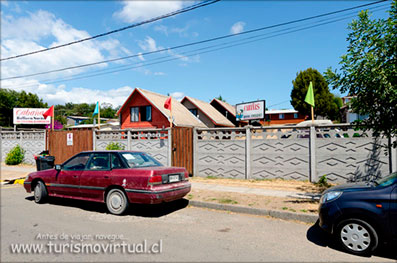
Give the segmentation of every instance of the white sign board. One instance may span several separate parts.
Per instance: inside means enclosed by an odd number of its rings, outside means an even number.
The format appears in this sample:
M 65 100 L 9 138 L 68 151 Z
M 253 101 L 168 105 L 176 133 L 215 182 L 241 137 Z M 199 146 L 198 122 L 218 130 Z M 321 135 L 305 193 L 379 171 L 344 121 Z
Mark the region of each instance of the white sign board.
M 256 101 L 252 102 L 237 104 L 236 107 L 236 120 L 238 121 L 247 120 L 251 120 L 264 119 L 265 117 L 265 101 L 263 100 L 259 100 L 261 101 Z
M 73 133 L 67 133 L 67 146 L 73 146 Z
M 46 119 L 41 115 L 49 109 L 43 108 L 14 108 L 13 111 L 13 121 L 14 125 L 17 124 L 50 124 L 51 122 L 51 117 L 47 117 L 47 119 Z

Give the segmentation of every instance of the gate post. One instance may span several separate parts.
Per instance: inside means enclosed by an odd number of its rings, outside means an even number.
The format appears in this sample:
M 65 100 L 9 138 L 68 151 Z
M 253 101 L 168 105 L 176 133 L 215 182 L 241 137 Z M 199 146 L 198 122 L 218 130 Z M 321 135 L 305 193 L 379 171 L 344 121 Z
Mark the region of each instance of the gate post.
M 310 130 L 309 147 L 309 151 L 310 169 L 310 173 L 309 178 L 310 182 L 317 182 L 318 180 L 316 168 L 316 159 L 315 155 L 316 149 L 315 141 L 316 137 L 316 131 L 314 126 L 310 126 Z
M 93 149 L 95 152 L 96 148 L 96 135 L 95 126 L 93 129 Z
M 246 150 L 245 148 L 246 160 L 245 179 L 249 179 L 251 176 L 251 130 L 250 126 L 247 126 L 246 129 L 246 146 L 245 144 Z
M 168 166 L 172 166 L 172 142 L 173 144 L 172 139 L 172 128 L 169 128 L 168 131 Z
M 127 132 L 127 150 L 131 150 L 131 132 L 129 129 Z
M 394 137 L 394 139 L 389 138 L 390 142 L 390 163 L 391 173 L 393 172 L 397 172 L 397 148 L 393 148 L 393 142 L 397 141 L 397 137 Z
M 198 175 L 197 164 L 197 144 L 198 138 L 197 133 L 197 129 L 195 126 L 193 129 L 193 176 L 196 176 L 196 170 Z

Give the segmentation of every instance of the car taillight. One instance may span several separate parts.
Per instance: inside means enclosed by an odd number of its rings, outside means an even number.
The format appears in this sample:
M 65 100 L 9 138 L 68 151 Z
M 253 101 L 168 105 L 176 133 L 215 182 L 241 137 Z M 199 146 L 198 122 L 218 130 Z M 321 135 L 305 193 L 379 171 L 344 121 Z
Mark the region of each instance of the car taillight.
M 186 170 L 184 173 L 184 178 L 185 176 L 184 180 L 189 180 L 189 174 Z
M 155 175 L 157 176 L 152 176 L 149 178 L 148 185 L 155 185 L 162 184 L 162 176 L 160 175 Z

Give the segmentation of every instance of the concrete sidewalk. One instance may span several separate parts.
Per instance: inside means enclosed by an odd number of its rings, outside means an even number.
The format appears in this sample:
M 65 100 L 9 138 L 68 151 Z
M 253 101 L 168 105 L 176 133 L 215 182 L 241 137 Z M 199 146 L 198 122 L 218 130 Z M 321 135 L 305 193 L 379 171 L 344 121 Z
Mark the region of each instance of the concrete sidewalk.
M 36 167 L 27 165 L 21 166 L 10 166 L 6 165 L 3 163 L 1 163 L 0 172 L 0 180 L 3 181 L 8 181 L 21 178 L 25 178 L 29 173 L 36 171 Z
M 243 187 L 229 186 L 221 184 L 205 183 L 192 181 L 192 188 L 196 189 L 213 191 L 228 192 L 246 194 L 251 194 L 267 196 L 282 197 L 289 198 L 308 199 L 317 200 L 321 197 L 321 193 L 313 194 L 314 193 L 299 192 L 285 191 L 269 189 L 250 187 Z

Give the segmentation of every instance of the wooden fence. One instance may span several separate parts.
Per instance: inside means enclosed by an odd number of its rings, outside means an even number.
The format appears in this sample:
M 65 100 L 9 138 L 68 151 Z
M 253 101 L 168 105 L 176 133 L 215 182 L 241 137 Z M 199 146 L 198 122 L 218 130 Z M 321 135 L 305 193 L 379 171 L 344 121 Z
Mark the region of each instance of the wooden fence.
M 70 131 L 48 131 L 48 136 L 47 138 L 48 142 L 47 146 L 51 156 L 55 156 L 55 163 L 58 164 L 62 163 L 74 155 L 82 151 L 86 151 L 93 150 L 93 134 L 92 130 L 74 130 Z M 69 140 L 67 139 L 69 135 Z

